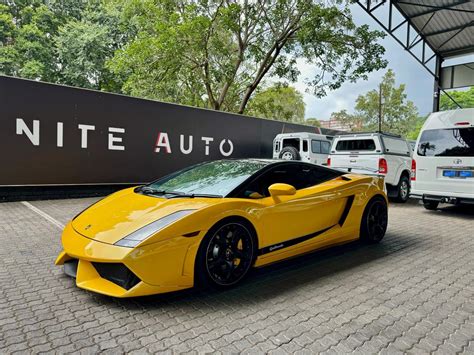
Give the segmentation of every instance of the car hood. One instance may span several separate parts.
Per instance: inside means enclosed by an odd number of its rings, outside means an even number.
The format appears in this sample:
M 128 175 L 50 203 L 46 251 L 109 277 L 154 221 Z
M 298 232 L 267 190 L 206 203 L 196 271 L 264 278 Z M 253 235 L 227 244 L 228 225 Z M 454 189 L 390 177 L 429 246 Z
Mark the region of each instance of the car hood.
M 75 218 L 72 222 L 72 226 L 75 231 L 88 238 L 105 243 L 112 244 L 144 226 L 172 213 L 180 210 L 199 209 L 206 207 L 210 204 L 209 199 L 193 198 L 177 198 L 169 199 L 144 195 L 135 193 L 133 188 L 117 192 L 101 200 L 84 211 Z

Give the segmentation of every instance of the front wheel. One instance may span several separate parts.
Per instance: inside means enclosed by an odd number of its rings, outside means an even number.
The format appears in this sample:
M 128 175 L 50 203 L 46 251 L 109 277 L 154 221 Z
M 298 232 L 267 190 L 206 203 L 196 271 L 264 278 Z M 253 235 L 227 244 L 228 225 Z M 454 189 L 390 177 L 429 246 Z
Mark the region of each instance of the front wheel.
M 219 223 L 212 228 L 204 238 L 199 249 L 196 264 L 196 275 L 197 283 L 201 286 L 207 287 L 228 288 L 236 284 L 244 278 L 247 274 L 254 261 L 256 253 L 256 246 L 255 237 L 250 226 L 246 223 L 239 221 L 229 221 Z
M 383 238 L 385 234 L 387 228 L 388 222 L 388 212 L 386 200 L 380 196 L 376 196 L 370 200 L 365 209 L 362 218 L 360 232 L 360 239 L 364 242 L 370 244 L 376 243 L 380 242 Z

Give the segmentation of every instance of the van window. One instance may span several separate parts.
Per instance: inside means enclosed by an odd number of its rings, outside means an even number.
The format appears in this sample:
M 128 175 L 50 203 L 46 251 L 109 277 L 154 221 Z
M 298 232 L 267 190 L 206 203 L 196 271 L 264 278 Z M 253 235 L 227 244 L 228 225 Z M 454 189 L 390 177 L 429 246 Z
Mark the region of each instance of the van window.
M 336 149 L 338 151 L 371 151 L 375 150 L 375 143 L 373 139 L 355 139 L 353 140 L 341 140 L 337 142 Z
M 330 143 L 326 141 L 312 140 L 311 145 L 312 143 L 312 152 L 316 154 L 329 154 L 330 147 Z
M 308 142 L 307 140 L 303 140 L 303 146 L 302 148 L 303 152 L 308 152 Z
M 427 130 L 423 131 L 419 141 L 417 152 L 421 156 L 452 156 L 456 157 L 461 156 L 467 156 L 471 157 L 474 156 L 474 127 L 468 127 L 470 128 L 448 129 L 441 129 Z
M 321 154 L 321 141 L 317 140 L 312 140 L 311 143 L 311 147 L 312 153 L 319 154 Z

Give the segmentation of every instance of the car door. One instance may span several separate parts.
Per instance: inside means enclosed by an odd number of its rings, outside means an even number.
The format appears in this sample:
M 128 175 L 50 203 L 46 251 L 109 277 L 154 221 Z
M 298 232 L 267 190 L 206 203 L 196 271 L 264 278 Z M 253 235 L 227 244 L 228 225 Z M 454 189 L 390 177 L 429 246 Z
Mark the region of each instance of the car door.
M 303 241 L 317 236 L 338 223 L 347 200 L 341 197 L 338 191 L 318 188 L 317 183 L 329 180 L 340 174 L 324 167 L 315 167 L 309 164 L 297 163 L 279 165 L 271 169 L 262 176 L 256 179 L 248 188 L 252 191 L 256 191 L 265 196 L 262 200 L 262 208 L 255 212 L 257 218 L 263 232 L 259 235 L 260 249 L 260 254 L 268 253 Z M 295 195 L 287 196 L 279 196 L 277 200 L 268 195 L 268 187 L 275 183 L 284 183 L 294 186 L 297 191 Z

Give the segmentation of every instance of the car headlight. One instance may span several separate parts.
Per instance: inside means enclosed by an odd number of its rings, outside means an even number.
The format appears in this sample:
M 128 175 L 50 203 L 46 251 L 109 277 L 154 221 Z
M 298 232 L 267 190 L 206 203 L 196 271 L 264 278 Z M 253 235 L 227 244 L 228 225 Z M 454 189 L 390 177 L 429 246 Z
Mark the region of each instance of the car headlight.
M 159 219 L 141 228 L 132 233 L 115 243 L 115 245 L 119 246 L 132 248 L 148 238 L 155 234 L 159 231 L 185 216 L 195 211 L 194 209 L 188 209 L 175 212 Z

